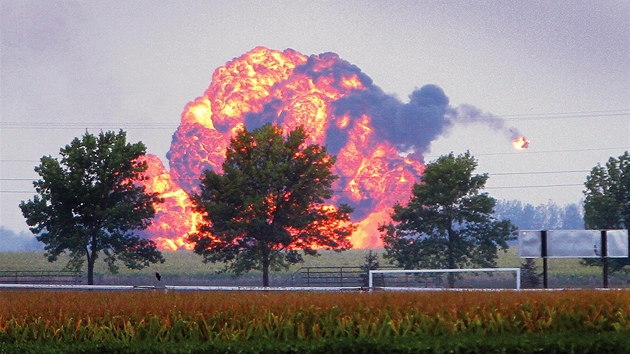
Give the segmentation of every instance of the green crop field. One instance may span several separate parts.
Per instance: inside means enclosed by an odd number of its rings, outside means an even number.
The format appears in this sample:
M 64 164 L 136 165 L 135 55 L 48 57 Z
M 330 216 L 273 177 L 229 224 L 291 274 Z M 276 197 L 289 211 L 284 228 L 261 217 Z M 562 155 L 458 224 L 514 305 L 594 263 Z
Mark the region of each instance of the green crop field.
M 135 270 L 127 269 L 121 262 L 118 274 L 112 276 L 107 270 L 106 264 L 101 260 L 96 260 L 95 271 L 95 284 L 124 284 L 143 285 L 155 283 L 154 273 L 159 272 L 166 284 L 173 285 L 257 285 L 261 282 L 260 273 L 255 271 L 235 279 L 231 274 L 216 274 L 223 266 L 222 264 L 202 263 L 202 257 L 190 251 L 162 251 L 166 262 L 162 264 L 154 264 L 142 270 Z M 342 267 L 359 266 L 365 262 L 364 258 L 368 250 L 350 250 L 345 252 L 322 251 L 320 255 L 315 257 L 305 256 L 305 262 L 294 266 L 285 271 L 271 273 L 272 285 L 290 285 L 290 278 L 303 267 L 332 266 Z M 57 261 L 52 263 L 48 262 L 43 252 L 5 252 L 0 254 L 0 270 L 62 270 L 67 262 L 67 257 L 62 257 Z M 380 260 L 381 264 L 385 264 L 385 260 Z
M 124 268 L 121 263 L 120 275 L 139 274 L 151 274 L 157 271 L 165 275 L 179 275 L 183 274 L 198 275 L 206 274 L 221 269 L 221 264 L 203 264 L 202 257 L 190 251 L 162 251 L 166 261 L 162 264 L 155 264 L 142 270 L 132 270 Z M 0 254 L 0 270 L 38 270 L 45 269 L 58 270 L 62 269 L 68 259 L 61 256 L 59 261 L 52 263 L 48 262 L 43 252 L 5 252 Z M 287 272 L 295 271 L 301 267 L 324 266 L 361 266 L 365 261 L 364 257 L 369 250 L 350 250 L 345 252 L 319 251 L 320 255 L 315 257 L 305 256 L 305 262 L 291 267 Z M 104 262 L 96 260 L 96 273 L 106 273 L 106 266 Z M 384 250 L 373 250 L 381 255 Z M 386 264 L 385 260 L 381 259 L 379 263 Z
M 254 272 L 235 278 L 230 274 L 215 274 L 222 268 L 221 264 L 204 264 L 201 257 L 190 251 L 163 251 L 166 263 L 153 265 L 142 270 L 129 270 L 121 264 L 119 273 L 115 275 L 109 274 L 103 261 L 97 259 L 95 273 L 95 284 L 116 284 L 149 285 L 155 283 L 154 273 L 158 272 L 163 276 L 164 284 L 173 285 L 260 285 L 260 272 Z M 549 259 L 548 263 L 550 287 L 574 287 L 593 288 L 602 286 L 602 270 L 598 267 L 585 267 L 579 264 L 580 259 Z M 350 250 L 345 252 L 321 251 L 318 257 L 305 257 L 305 262 L 293 266 L 285 271 L 271 273 L 271 284 L 277 286 L 290 286 L 302 267 L 357 267 L 365 264 L 365 257 L 369 250 Z M 42 252 L 0 253 L 0 270 L 62 270 L 68 259 L 61 257 L 59 261 L 50 264 L 44 256 Z M 499 252 L 498 267 L 519 267 L 524 260 L 518 258 L 518 249 L 513 247 L 506 252 Z M 628 287 L 628 277 L 624 274 L 615 274 L 610 277 L 610 287 Z M 392 266 L 380 256 L 379 260 L 380 266 Z M 542 259 L 536 259 L 538 270 L 542 273 Z M 384 249 L 371 250 L 382 256 Z
M 142 270 L 135 270 L 127 269 L 121 263 L 119 272 L 120 276 L 142 274 L 149 275 L 156 271 L 164 275 L 186 275 L 197 276 L 212 273 L 222 268 L 222 264 L 202 263 L 202 257 L 190 251 L 161 251 L 166 261 L 162 264 L 154 264 Z M 67 257 L 61 257 L 57 262 L 49 263 L 42 252 L 0 252 L 0 270 L 40 270 L 44 269 L 61 270 L 67 262 Z M 314 257 L 306 256 L 305 262 L 295 265 L 288 270 L 280 273 L 288 273 L 297 271 L 300 267 L 327 266 L 360 266 L 365 262 L 364 258 L 368 250 L 350 250 L 345 252 L 321 251 L 319 256 Z M 100 260 L 96 261 L 95 273 L 103 274 L 107 273 L 106 264 Z M 385 264 L 385 260 L 380 260 L 381 264 Z M 374 252 L 383 253 L 382 249 Z

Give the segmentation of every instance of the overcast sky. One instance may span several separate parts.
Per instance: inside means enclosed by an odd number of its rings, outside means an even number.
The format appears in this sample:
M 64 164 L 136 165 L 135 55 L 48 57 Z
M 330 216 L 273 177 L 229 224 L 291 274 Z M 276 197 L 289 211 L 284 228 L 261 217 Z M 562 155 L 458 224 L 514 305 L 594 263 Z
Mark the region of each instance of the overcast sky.
M 431 145 L 431 152 L 424 157 L 427 162 L 452 151 L 458 154 L 468 150 L 480 161 L 477 172 L 490 174 L 487 190 L 496 199 L 516 199 L 536 205 L 552 200 L 561 205 L 581 202 L 583 184 L 591 168 L 630 149 L 630 1 L 622 1 L 248 1 L 110 1 L 0 0 L 0 225 L 16 231 L 28 230 L 17 204 L 34 197 L 34 168 L 44 154 L 58 157 L 59 149 L 86 132 L 125 129 L 131 142 L 144 141 L 149 151 L 165 159 L 184 106 L 206 91 L 214 69 L 260 45 L 279 50 L 292 48 L 306 55 L 334 52 L 369 75 L 377 86 L 405 101 L 413 90 L 429 83 L 442 87 L 454 107 L 465 103 L 504 119 L 506 125 L 516 128 L 532 142 L 528 151 L 515 151 L 506 136 L 483 125 L 457 125 Z

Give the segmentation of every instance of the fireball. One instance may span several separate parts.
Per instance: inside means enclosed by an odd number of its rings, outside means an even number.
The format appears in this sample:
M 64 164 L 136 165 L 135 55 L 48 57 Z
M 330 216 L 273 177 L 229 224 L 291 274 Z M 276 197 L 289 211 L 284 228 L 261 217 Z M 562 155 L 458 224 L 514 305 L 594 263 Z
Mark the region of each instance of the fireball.
M 159 159 L 150 158 L 149 178 L 145 183 L 149 190 L 159 192 L 166 201 L 159 209 L 158 214 L 145 234 L 156 241 L 161 248 L 171 249 L 188 248 L 187 235 L 195 231 L 202 216 L 193 212 L 188 193 L 198 192 L 199 179 L 205 169 L 220 172 L 231 137 L 243 127 L 253 129 L 270 122 L 288 129 L 304 126 L 310 136 L 307 142 L 326 146 L 329 153 L 338 156 L 333 172 L 341 177 L 335 183 L 332 204 L 348 203 L 354 208 L 353 221 L 359 223 L 359 229 L 352 238 L 353 245 L 363 248 L 376 248 L 382 246 L 377 228 L 379 224 L 386 221 L 393 205 L 409 199 L 413 184 L 419 181 L 424 169 L 423 156 L 432 141 L 452 123 L 444 117 L 451 110 L 448 99 L 440 87 L 427 85 L 413 92 L 408 103 L 403 103 L 394 97 L 386 94 L 359 68 L 341 59 L 334 53 L 307 56 L 290 49 L 280 51 L 258 47 L 214 70 L 210 85 L 203 95 L 186 105 L 167 156 L 171 170 L 166 170 Z

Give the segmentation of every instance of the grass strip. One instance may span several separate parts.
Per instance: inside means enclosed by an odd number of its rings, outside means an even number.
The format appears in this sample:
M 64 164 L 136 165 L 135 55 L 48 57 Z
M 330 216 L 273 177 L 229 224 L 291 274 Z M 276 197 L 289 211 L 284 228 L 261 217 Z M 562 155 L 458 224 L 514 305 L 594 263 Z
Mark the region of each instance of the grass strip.
M 215 342 L 210 343 L 202 342 L 162 343 L 142 341 L 128 343 L 114 342 L 49 343 L 44 342 L 12 344 L 0 343 L 0 353 L 31 353 L 35 354 L 62 353 L 226 353 L 311 353 L 331 354 L 340 353 L 348 354 L 355 353 L 529 353 L 599 353 L 630 352 L 630 338 L 626 333 L 614 332 L 592 333 L 566 332 L 550 333 L 507 334 L 489 335 L 476 335 L 464 334 L 437 336 L 385 338 L 337 339 L 324 339 L 303 341 L 277 341 L 271 340 L 251 341 Z

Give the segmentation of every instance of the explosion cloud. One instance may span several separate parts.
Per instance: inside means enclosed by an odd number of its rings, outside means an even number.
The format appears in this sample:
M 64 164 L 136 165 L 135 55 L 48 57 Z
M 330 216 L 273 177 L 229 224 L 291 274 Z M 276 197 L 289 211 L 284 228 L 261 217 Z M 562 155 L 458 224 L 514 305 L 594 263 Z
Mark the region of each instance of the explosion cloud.
M 202 96 L 189 103 L 183 111 L 180 124 L 172 139 L 171 147 L 167 155 L 170 167 L 168 172 L 157 157 L 147 156 L 149 180 L 144 183 L 149 191 L 159 192 L 167 202 L 159 208 L 152 226 L 146 230 L 146 236 L 156 241 L 162 249 L 191 248 L 185 241 L 187 233 L 192 232 L 202 216 L 193 213 L 187 193 L 198 191 L 199 178 L 205 169 L 220 171 L 226 149 L 233 134 L 244 126 L 251 130 L 270 122 L 291 130 L 302 124 L 310 134 L 310 143 L 326 145 L 331 154 L 338 155 L 334 173 L 340 176 L 334 187 L 333 204 L 347 203 L 354 207 L 353 220 L 361 224 L 352 239 L 355 248 L 381 247 L 377 225 L 386 220 L 393 205 L 410 197 L 413 184 L 419 181 L 424 169 L 423 157 L 432 142 L 455 123 L 481 122 L 506 133 L 511 140 L 520 138 L 515 129 L 506 129 L 500 118 L 484 114 L 472 106 L 450 107 L 448 98 L 440 87 L 428 84 L 412 92 L 407 103 L 385 93 L 359 68 L 341 59 L 334 53 L 306 56 L 291 49 L 279 51 L 258 47 L 215 70 L 209 87 Z

